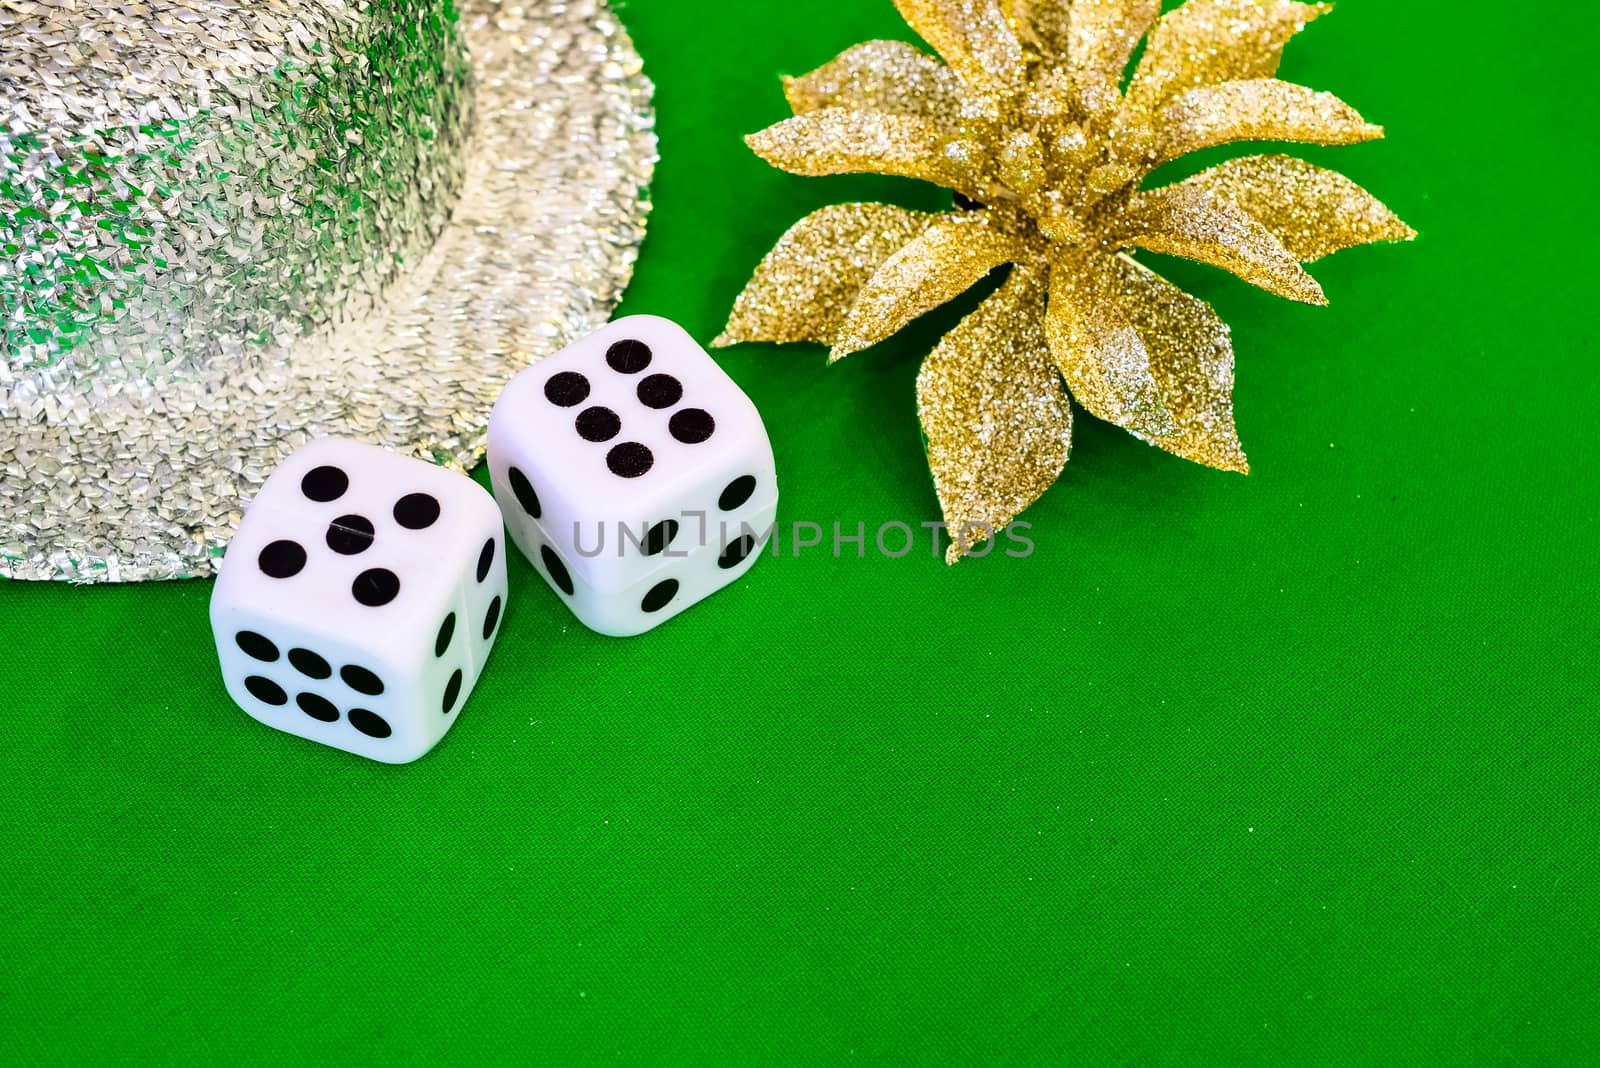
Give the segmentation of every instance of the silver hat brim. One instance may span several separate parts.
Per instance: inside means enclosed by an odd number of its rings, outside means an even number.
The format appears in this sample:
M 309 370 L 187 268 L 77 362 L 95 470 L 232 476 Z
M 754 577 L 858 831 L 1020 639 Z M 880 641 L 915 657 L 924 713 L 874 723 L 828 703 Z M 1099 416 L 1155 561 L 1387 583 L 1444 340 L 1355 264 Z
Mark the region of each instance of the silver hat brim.
M 477 83 L 477 120 L 459 200 L 446 227 L 421 262 L 386 292 L 383 309 L 325 335 L 302 341 L 242 372 L 162 382 L 157 390 L 75 382 L 58 394 L 0 408 L 0 577 L 120 583 L 212 574 L 245 506 L 280 459 L 311 438 L 334 435 L 357 438 L 461 469 L 481 457 L 489 412 L 502 387 L 517 371 L 607 321 L 629 280 L 650 206 L 647 192 L 656 159 L 650 84 L 631 41 L 605 0 L 526 6 L 494 0 L 458 0 Z

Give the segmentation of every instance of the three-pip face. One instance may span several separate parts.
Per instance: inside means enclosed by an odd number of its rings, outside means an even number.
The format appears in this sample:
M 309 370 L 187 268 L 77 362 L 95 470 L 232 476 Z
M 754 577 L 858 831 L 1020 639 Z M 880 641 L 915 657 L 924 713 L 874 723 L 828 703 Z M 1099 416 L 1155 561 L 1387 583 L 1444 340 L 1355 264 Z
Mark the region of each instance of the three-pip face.
M 645 632 L 734 581 L 752 566 L 771 531 L 778 493 L 771 447 L 755 405 L 684 330 L 666 319 L 640 315 L 615 322 L 517 376 L 504 391 L 490 420 L 489 473 L 513 540 L 582 622 L 598 632 L 619 636 Z

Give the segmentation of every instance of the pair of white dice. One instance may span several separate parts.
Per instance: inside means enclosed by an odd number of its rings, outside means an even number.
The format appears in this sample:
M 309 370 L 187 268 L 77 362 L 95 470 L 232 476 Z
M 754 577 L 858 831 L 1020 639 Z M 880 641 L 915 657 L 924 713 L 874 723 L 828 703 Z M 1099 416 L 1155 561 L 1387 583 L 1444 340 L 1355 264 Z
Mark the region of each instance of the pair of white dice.
M 507 386 L 490 420 L 489 461 L 495 499 L 464 476 L 364 444 L 328 438 L 299 449 L 274 472 L 252 503 L 231 543 L 211 600 L 211 619 L 228 692 L 245 711 L 268 726 L 385 762 L 405 763 L 426 754 L 453 725 L 493 646 L 508 598 L 503 528 L 578 618 L 597 632 L 617 636 L 643 633 L 732 582 L 752 566 L 770 532 L 778 496 L 771 447 L 755 406 L 686 333 L 665 319 L 636 317 L 618 321 L 519 375 Z

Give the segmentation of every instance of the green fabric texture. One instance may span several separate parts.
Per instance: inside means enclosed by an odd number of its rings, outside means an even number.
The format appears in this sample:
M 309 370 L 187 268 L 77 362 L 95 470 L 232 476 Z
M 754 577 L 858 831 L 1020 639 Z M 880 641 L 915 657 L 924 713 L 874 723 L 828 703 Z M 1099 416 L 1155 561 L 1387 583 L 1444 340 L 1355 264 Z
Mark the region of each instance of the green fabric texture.
M 902 560 L 823 547 L 762 561 L 734 587 L 645 637 L 613 641 L 584 631 L 520 557 L 497 651 L 452 734 L 417 765 L 386 767 L 268 730 L 229 704 L 217 673 L 204 582 L 125 588 L 0 585 L 7 658 L 0 732 L 0 1055 L 10 1062 L 1076 1063 L 1303 1064 L 1595 1063 L 1600 1057 L 1600 635 L 1592 311 L 1596 81 L 1587 33 L 1554 21 L 1555 5 L 1347 3 L 1289 46 L 1283 77 L 1337 93 L 1389 130 L 1386 142 L 1302 154 L 1352 175 L 1422 232 L 1416 244 L 1347 251 L 1313 267 L 1333 306 L 1295 307 L 1208 268 L 1143 256 L 1233 324 L 1240 429 L 1255 472 L 1230 476 L 1180 462 L 1080 413 L 1074 455 L 1059 483 L 1027 515 L 1036 552 L 944 565 L 926 537 Z M 757 261 L 791 222 L 824 203 L 868 198 L 939 208 L 939 192 L 907 181 L 784 176 L 750 155 L 740 137 L 786 115 L 777 75 L 807 71 L 858 40 L 910 36 L 888 0 L 795 0 L 783 4 L 637 0 L 623 11 L 657 87 L 662 157 L 650 236 L 622 313 L 663 313 L 709 342 Z M 781 523 L 914 524 L 938 518 L 915 419 L 917 362 L 971 300 L 830 369 L 819 347 L 740 346 L 716 357 L 762 409 L 780 466 Z

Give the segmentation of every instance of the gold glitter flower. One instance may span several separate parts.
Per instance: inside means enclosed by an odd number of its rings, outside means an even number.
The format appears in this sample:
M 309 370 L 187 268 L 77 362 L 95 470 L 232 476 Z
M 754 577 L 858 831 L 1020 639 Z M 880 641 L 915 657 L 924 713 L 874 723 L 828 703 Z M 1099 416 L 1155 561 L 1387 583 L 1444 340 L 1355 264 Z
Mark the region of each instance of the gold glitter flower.
M 1356 244 L 1413 238 L 1413 231 L 1349 178 L 1289 156 L 1259 155 L 1236 159 L 1164 188 L 1141 189 L 1150 172 L 1186 154 L 1233 142 L 1271 140 L 1342 146 L 1383 135 L 1336 97 L 1275 79 L 1284 43 L 1331 6 L 1274 0 L 1193 0 L 1160 18 L 1160 0 L 894 0 L 901 14 L 945 62 L 899 41 L 867 41 L 784 87 L 795 116 L 747 139 L 754 152 L 778 168 L 801 175 L 873 173 L 926 179 L 956 192 L 957 209 L 937 215 L 872 203 L 826 207 L 794 225 L 759 266 L 717 343 L 818 341 L 832 346 L 831 360 L 871 346 L 1010 263 L 1006 281 L 928 355 L 918 377 L 918 407 L 937 493 L 952 539 L 950 562 L 1009 522 L 1054 483 L 1069 455 L 1072 416 L 1068 395 L 1085 409 L 1178 456 L 1224 470 L 1247 471 L 1232 412 L 1233 354 L 1228 329 L 1207 304 L 1172 285 L 1127 255 L 1138 247 L 1210 263 L 1282 297 L 1319 305 L 1327 300 L 1302 265 Z M 1148 46 L 1123 90 L 1123 72 L 1147 32 Z

